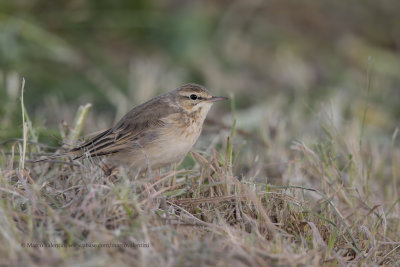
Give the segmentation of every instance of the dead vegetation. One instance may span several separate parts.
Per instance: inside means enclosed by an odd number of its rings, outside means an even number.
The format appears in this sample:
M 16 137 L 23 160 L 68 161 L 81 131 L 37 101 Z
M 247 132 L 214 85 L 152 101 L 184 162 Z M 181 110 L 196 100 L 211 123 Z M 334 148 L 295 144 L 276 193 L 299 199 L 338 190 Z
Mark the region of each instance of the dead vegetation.
M 212 265 L 266 266 L 275 264 L 323 266 L 357 264 L 380 265 L 398 265 L 400 242 L 398 235 L 400 226 L 397 213 L 399 198 L 384 202 L 377 202 L 381 193 L 372 180 L 379 170 L 374 164 L 362 166 L 363 150 L 351 156 L 338 153 L 335 160 L 327 149 L 313 149 L 302 143 L 294 144 L 288 169 L 296 169 L 297 174 L 307 178 L 302 185 L 276 185 L 258 182 L 252 177 L 236 176 L 232 168 L 232 145 L 228 138 L 226 146 L 217 152 L 214 148 L 210 154 L 191 152 L 195 165 L 191 170 L 174 170 L 156 173 L 151 177 L 136 177 L 128 170 L 121 168 L 115 178 L 106 177 L 99 167 L 92 162 L 86 161 L 73 165 L 55 163 L 26 164 L 24 169 L 15 165 L 19 156 L 14 153 L 15 144 L 10 155 L 3 154 L 3 165 L 0 172 L 1 186 L 1 233 L 3 241 L 0 247 L 1 258 L 6 260 L 9 265 L 25 265 L 31 263 L 38 265 L 69 264 L 77 261 L 91 265 L 112 263 L 122 265 L 163 265 L 167 266 Z M 64 247 L 33 247 L 29 244 L 62 244 Z M 104 247 L 83 247 L 84 244 L 96 244 Z M 307 180 L 319 187 L 305 186 Z M 105 247 L 105 244 L 119 244 L 119 247 Z M 143 247 L 123 247 L 134 243 Z M 346 144 L 336 143 L 338 149 Z M 33 145 L 37 152 L 42 148 Z M 372 157 L 371 161 L 380 160 Z
M 400 141 L 398 130 L 400 123 L 399 1 L 288 1 L 206 1 L 201 5 L 195 1 L 102 1 L 75 1 L 20 0 L 1 2 L 0 25 L 0 265 L 17 266 L 139 266 L 400 266 Z M 32 164 L 30 160 L 55 151 L 55 144 L 75 144 L 81 134 L 108 128 L 132 107 L 153 96 L 188 82 L 199 82 L 218 95 L 230 96 L 234 105 L 213 107 L 196 148 L 179 167 L 136 178 L 134 171 L 121 168 L 114 177 L 106 177 L 95 161 L 55 161 Z M 19 100 L 22 76 L 27 77 L 26 107 Z M 93 103 L 94 112 L 89 112 L 87 102 Z M 79 105 L 75 123 L 69 126 Z

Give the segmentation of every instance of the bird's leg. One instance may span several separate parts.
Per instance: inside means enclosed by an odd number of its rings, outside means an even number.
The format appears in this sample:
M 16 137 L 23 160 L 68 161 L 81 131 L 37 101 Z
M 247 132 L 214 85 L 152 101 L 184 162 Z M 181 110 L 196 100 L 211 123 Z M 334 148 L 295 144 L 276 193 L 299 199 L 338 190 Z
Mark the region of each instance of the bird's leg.
M 108 177 L 111 182 L 114 182 L 118 180 L 118 177 L 116 176 L 118 173 L 118 171 L 116 167 L 111 165 L 109 165 L 103 162 L 101 166 L 100 166 L 105 176 Z
M 104 175 L 109 176 L 112 174 L 112 170 L 115 168 L 112 166 L 110 166 L 103 162 L 100 167 L 102 170 L 104 174 Z

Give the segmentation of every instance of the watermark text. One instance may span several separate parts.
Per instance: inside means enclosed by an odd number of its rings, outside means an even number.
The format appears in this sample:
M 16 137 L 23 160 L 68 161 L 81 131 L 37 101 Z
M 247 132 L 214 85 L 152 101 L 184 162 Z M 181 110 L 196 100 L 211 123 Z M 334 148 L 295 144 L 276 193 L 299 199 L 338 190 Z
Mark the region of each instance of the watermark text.
M 151 244 L 147 243 L 135 243 L 131 242 L 125 243 L 89 243 L 69 244 L 65 243 L 39 242 L 38 243 L 34 242 L 24 242 L 20 244 L 22 247 L 43 248 L 149 248 Z

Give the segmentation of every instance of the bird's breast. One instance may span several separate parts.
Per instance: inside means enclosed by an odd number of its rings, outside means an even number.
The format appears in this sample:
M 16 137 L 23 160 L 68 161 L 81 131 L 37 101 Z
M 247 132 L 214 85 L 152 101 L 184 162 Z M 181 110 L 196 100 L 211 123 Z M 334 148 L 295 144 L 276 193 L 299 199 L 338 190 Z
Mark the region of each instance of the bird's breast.
M 143 141 L 138 145 L 124 158 L 122 160 L 127 162 L 131 166 L 137 167 L 143 170 L 149 167 L 153 169 L 159 168 L 170 164 L 179 162 L 186 156 L 197 140 L 201 132 L 204 119 L 192 116 L 186 116 L 181 113 L 174 113 L 161 119 L 162 125 L 152 130 L 151 134 L 157 137 L 155 138 L 146 138 L 146 136 L 142 137 Z M 144 135 L 150 135 L 149 131 Z

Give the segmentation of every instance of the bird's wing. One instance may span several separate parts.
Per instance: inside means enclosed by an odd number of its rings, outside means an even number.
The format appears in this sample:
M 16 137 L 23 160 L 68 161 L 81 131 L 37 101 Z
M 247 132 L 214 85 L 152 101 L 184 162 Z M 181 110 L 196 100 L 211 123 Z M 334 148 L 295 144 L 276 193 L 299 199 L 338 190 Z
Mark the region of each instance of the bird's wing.
M 157 102 L 153 103 L 146 103 L 133 109 L 122 118 L 114 127 L 104 131 L 86 142 L 70 151 L 70 155 L 77 159 L 87 157 L 93 157 L 114 154 L 133 147 L 134 142 L 137 140 L 140 146 L 141 141 L 139 137 L 146 135 L 145 141 L 150 141 L 149 136 L 153 139 L 157 138 L 156 134 L 159 127 L 163 127 L 165 124 L 163 118 L 170 114 L 170 110 L 166 110 L 163 105 Z M 149 111 L 149 106 L 158 111 L 154 112 Z
M 103 132 L 79 146 L 71 150 L 70 152 L 74 157 L 74 159 L 77 159 L 85 157 L 91 157 L 107 155 L 117 153 L 130 147 L 128 146 L 133 146 L 133 142 L 143 133 L 149 132 L 149 128 L 156 125 L 158 120 L 151 122 L 147 121 L 145 122 L 137 121 L 129 122 L 119 125 L 119 127 L 114 127 Z

